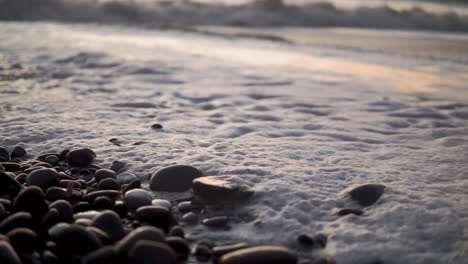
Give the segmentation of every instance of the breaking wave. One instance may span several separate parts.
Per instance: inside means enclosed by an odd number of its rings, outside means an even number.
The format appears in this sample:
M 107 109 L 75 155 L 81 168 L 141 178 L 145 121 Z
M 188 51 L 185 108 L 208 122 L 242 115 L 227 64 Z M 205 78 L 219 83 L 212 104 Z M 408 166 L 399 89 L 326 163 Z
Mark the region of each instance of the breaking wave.
M 33 21 L 48 20 L 68 22 L 89 22 L 131 24 L 150 26 L 186 26 L 209 25 L 224 25 L 254 27 L 287 26 L 318 27 L 359 27 L 385 29 L 407 29 L 461 32 L 468 32 L 468 16 L 457 14 L 453 12 L 442 14 L 431 13 L 420 8 L 415 8 L 407 10 L 396 10 L 387 6 L 377 7 L 362 7 L 351 10 L 338 8 L 330 3 L 320 3 L 301 5 L 286 5 L 280 0 L 258 0 L 247 4 L 235 5 L 227 5 L 212 3 L 197 3 L 189 1 L 141 2 L 132 1 L 64 0 L 0 0 L 0 20 L 20 20 Z

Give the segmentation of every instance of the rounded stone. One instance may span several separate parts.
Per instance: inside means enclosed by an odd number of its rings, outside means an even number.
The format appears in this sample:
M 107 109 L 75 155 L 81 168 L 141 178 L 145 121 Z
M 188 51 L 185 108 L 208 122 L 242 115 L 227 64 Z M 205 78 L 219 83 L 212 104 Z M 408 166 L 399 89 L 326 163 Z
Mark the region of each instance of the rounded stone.
M 358 215 L 358 216 L 363 214 L 364 212 L 362 210 L 350 208 L 342 208 L 337 211 L 337 215 L 342 216 L 348 215 L 351 214 Z
M 202 202 L 206 204 L 232 204 L 243 201 L 247 199 L 253 195 L 253 191 L 248 188 L 247 186 L 238 184 L 232 181 L 235 177 L 222 178 L 218 176 L 210 176 L 206 177 L 202 177 L 198 178 L 193 181 L 193 190 L 196 197 Z
M 192 212 L 191 212 L 184 214 L 181 219 L 183 223 L 191 225 L 197 224 L 199 220 L 199 219 L 198 215 Z
M 56 252 L 59 257 L 67 259 L 72 259 L 73 257 L 86 255 L 95 250 L 102 247 L 100 240 L 93 234 L 88 231 L 85 228 L 75 225 L 65 227 L 57 232 L 56 241 Z
M 124 197 L 124 200 L 129 210 L 135 210 L 143 206 L 151 205 L 152 199 L 151 195 L 148 191 L 141 189 L 134 189 L 127 192 Z
M 21 184 L 16 180 L 12 177 L 2 171 L 0 171 L 0 196 L 7 195 L 13 196 L 13 197 L 17 195 L 18 193 L 22 188 Z
M 112 209 L 113 207 L 114 202 L 109 198 L 105 196 L 100 196 L 95 199 L 92 204 L 97 210 L 101 210 Z
M 68 200 L 69 198 L 69 194 L 66 189 L 54 186 L 47 189 L 46 194 L 45 196 L 48 201 L 64 200 Z
M 60 222 L 60 214 L 58 210 L 53 208 L 54 209 L 50 209 L 44 216 L 41 222 L 41 227 L 44 229 L 48 229 Z
M 136 189 L 137 189 L 141 188 L 141 184 L 140 180 L 135 180 L 131 182 L 130 183 L 125 185 L 126 186 L 122 188 L 122 191 L 124 194 L 131 190 Z
M 351 188 L 348 192 L 351 198 L 363 206 L 369 206 L 376 202 L 381 196 L 384 193 L 385 185 L 379 184 L 373 183 L 375 184 L 365 184 L 354 187 Z
M 175 222 L 170 211 L 165 207 L 151 205 L 149 206 L 143 206 L 137 209 L 136 214 L 138 220 L 142 223 L 146 223 L 153 226 L 160 228 L 166 232 L 169 232 L 169 227 L 173 225 Z
M 104 169 L 100 169 L 96 171 L 94 175 L 94 178 L 99 182 L 105 179 L 116 179 L 116 172 L 112 171 L 114 170 Z
M 165 207 L 169 209 L 171 209 L 172 205 L 173 204 L 169 201 L 164 199 L 153 199 L 152 201 L 152 205 Z
M 21 191 L 15 198 L 13 202 L 13 209 L 17 212 L 23 211 L 25 212 L 29 212 L 35 220 L 36 222 L 40 221 L 47 211 L 48 207 L 45 200 L 45 195 L 43 191 L 39 187 L 35 186 L 29 186 Z
M 99 190 L 101 191 L 97 191 L 91 192 L 86 194 L 83 199 L 87 201 L 92 201 L 98 197 L 103 196 L 105 196 L 111 199 L 112 200 L 114 200 L 121 195 L 120 191 L 112 190 Z
M 202 220 L 202 224 L 206 225 L 206 226 L 219 228 L 220 227 L 226 227 L 227 224 L 229 219 L 228 218 L 227 216 L 214 216 L 216 217 L 207 218 Z
M 109 235 L 109 238 L 114 242 L 120 240 L 123 236 L 124 238 L 125 233 L 123 229 L 120 217 L 113 211 L 109 210 L 106 210 L 94 218 L 92 222 L 92 226 L 93 226 L 100 229 Z
M 16 252 L 13 248 L 8 242 L 4 240 L 0 240 L 0 255 L 1 263 L 4 264 L 20 264 L 22 263 L 19 257 Z
M 10 155 L 12 160 L 16 158 L 25 156 L 27 154 L 26 150 L 22 147 L 20 146 L 15 146 Z
M 164 243 L 165 241 L 165 236 L 164 232 L 160 229 L 155 227 L 149 226 L 145 226 L 137 228 L 128 234 L 115 245 L 116 250 L 121 254 L 125 254 L 138 242 L 136 241 L 145 240 Z
M 50 187 L 59 185 L 59 177 L 58 172 L 54 169 L 46 168 L 44 169 L 40 169 L 32 171 L 28 176 L 26 182 L 28 186 L 37 186 L 41 188 L 45 191 L 46 190 Z
M 192 166 L 186 165 L 176 165 L 161 169 L 153 174 L 150 180 L 150 189 L 154 191 L 173 192 L 183 192 L 189 190 L 192 186 L 192 181 L 197 178 L 202 176 L 202 174 L 199 170 Z
M 70 223 L 73 221 L 73 208 L 69 202 L 65 200 L 57 200 L 49 205 L 49 208 L 52 209 L 56 209 L 59 213 L 59 218 L 61 222 L 65 222 Z
M 59 160 L 58 156 L 54 155 L 47 155 L 49 156 L 45 157 L 44 161 L 49 164 L 53 166 L 57 165 L 59 161 Z
M 9 161 L 10 157 L 10 155 L 7 149 L 3 147 L 0 147 L 0 162 L 4 162 Z
M 156 258 L 158 264 L 174 264 L 178 263 L 176 254 L 172 248 L 167 245 L 163 243 L 145 240 L 141 240 L 136 243 L 129 252 L 128 256 L 132 263 L 145 264 L 154 264 Z
M 190 252 L 190 248 L 188 244 L 183 238 L 179 237 L 166 237 L 166 242 L 176 253 L 178 260 L 183 261 L 187 260 Z
M 9 172 L 14 172 L 18 170 L 21 166 L 20 164 L 16 162 L 11 162 L 12 161 L 8 162 L 0 162 L 0 164 L 3 168 L 4 171 Z
M 115 249 L 111 246 L 106 246 L 94 251 L 87 255 L 82 260 L 83 264 L 103 264 L 116 263 L 120 263 L 120 259 Z
M 205 262 L 210 260 L 213 254 L 213 251 L 207 246 L 202 244 L 198 244 L 194 247 L 193 252 L 193 253 L 198 261 Z
M 298 259 L 296 253 L 288 248 L 277 246 L 257 246 L 255 247 L 247 248 L 234 251 L 230 253 L 223 255 L 220 259 L 218 263 L 221 264 L 296 264 Z
M 123 201 L 118 201 L 114 203 L 113 209 L 121 218 L 125 218 L 128 214 L 128 209 L 126 205 Z
M 31 253 L 39 248 L 40 241 L 36 233 L 30 229 L 26 228 L 17 228 L 12 230 L 6 234 L 9 240 L 11 245 L 12 245 L 16 252 L 24 252 Z
M 33 220 L 31 214 L 27 212 L 19 212 L 12 214 L 7 217 L 0 222 L 0 233 L 6 233 L 16 228 L 23 227 L 28 228 L 32 228 L 33 226 Z
M 66 159 L 69 165 L 73 167 L 85 167 L 91 164 L 92 162 L 96 157 L 96 155 L 94 151 L 88 148 L 82 148 L 84 149 L 79 149 L 71 151 L 66 154 Z
M 169 236 L 174 236 L 183 238 L 185 237 L 185 233 L 183 229 L 181 228 L 183 227 L 177 226 L 173 226 L 169 231 Z
M 98 189 L 101 190 L 120 190 L 120 185 L 116 180 L 111 178 L 106 178 L 108 179 L 101 180 L 98 185 Z

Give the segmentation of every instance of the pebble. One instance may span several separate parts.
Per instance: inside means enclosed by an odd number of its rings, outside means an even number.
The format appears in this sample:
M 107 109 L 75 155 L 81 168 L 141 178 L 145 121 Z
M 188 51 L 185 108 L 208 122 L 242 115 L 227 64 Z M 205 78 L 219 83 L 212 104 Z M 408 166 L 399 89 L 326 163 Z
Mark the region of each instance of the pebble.
M 25 156 L 27 153 L 25 149 L 23 147 L 19 146 L 15 146 L 10 155 L 11 157 L 11 159 L 13 159 Z
M 128 213 L 128 209 L 125 203 L 121 201 L 118 201 L 114 204 L 113 209 L 121 218 L 125 218 L 126 217 Z
M 92 150 L 87 148 L 83 148 L 83 149 L 74 150 L 67 153 L 66 155 L 66 159 L 69 165 L 73 167 L 85 167 L 91 164 L 94 159 L 96 158 L 96 153 Z
M 58 173 L 55 169 L 45 168 L 43 169 L 39 169 L 31 172 L 28 176 L 26 182 L 28 186 L 38 186 L 44 190 L 44 191 L 48 189 L 50 187 L 59 185 L 59 177 Z
M 167 245 L 163 243 L 143 240 L 139 241 L 133 246 L 128 255 L 131 262 L 141 264 L 154 264 L 156 258 L 158 264 L 174 264 L 178 263 L 176 254 L 172 248 Z
M 134 189 L 125 193 L 124 200 L 129 210 L 136 210 L 140 207 L 144 206 L 151 205 L 152 199 L 151 195 L 148 191 L 141 189 Z
M 122 191 L 124 194 L 131 190 L 136 189 L 142 188 L 141 187 L 141 182 L 139 180 L 135 180 L 125 186 L 122 190 Z
M 139 227 L 134 230 L 128 234 L 115 245 L 116 250 L 120 254 L 124 254 L 130 250 L 137 242 L 141 240 L 145 240 L 164 243 L 165 241 L 165 236 L 164 232 L 160 229 L 155 227 L 149 226 L 142 226 L 144 227 Z
M 73 209 L 74 213 L 78 213 L 87 211 L 93 209 L 93 206 L 87 202 L 81 201 L 83 202 L 79 202 L 73 206 Z
M 176 226 L 171 227 L 168 234 L 170 236 L 175 236 L 183 238 L 185 237 L 185 233 L 183 229 L 179 226 L 176 225 Z
M 117 181 L 121 184 L 128 184 L 136 180 L 138 180 L 138 177 L 132 173 L 126 172 L 117 175 Z
M 99 182 L 98 187 L 99 190 L 120 190 L 121 186 L 120 185 L 116 180 L 111 178 L 107 178 Z
M 189 190 L 192 186 L 192 181 L 197 178 L 202 176 L 202 174 L 199 170 L 194 167 L 187 165 L 176 165 L 161 169 L 153 174 L 150 180 L 150 189 L 154 191 L 175 192 L 183 192 Z
M 221 257 L 221 256 L 237 250 L 243 249 L 248 247 L 248 244 L 244 242 L 240 242 L 242 243 L 238 243 L 225 245 L 213 247 L 213 254 L 217 257 Z
M 12 214 L 7 217 L 0 222 L 0 233 L 6 233 L 16 228 L 23 227 L 28 228 L 32 228 L 33 224 L 33 220 L 31 214 L 27 212 L 19 212 Z
M 18 212 L 21 211 L 28 212 L 32 215 L 33 219 L 40 221 L 45 214 L 49 210 L 45 200 L 45 195 L 43 191 L 39 187 L 35 186 L 29 186 L 21 191 L 15 198 L 12 205 L 14 210 Z
M 102 230 L 93 226 L 91 226 L 93 222 L 87 219 L 79 219 L 82 220 L 87 220 L 82 222 L 82 226 L 84 226 L 86 230 L 94 234 L 100 240 L 103 245 L 111 245 L 113 242 L 108 234 Z M 76 224 L 79 224 L 79 221 L 77 221 Z
M 99 182 L 105 179 L 116 179 L 116 172 L 112 171 L 114 170 L 106 169 L 100 169 L 96 171 L 94 175 L 94 178 Z
M 15 197 L 22 188 L 21 184 L 16 180 L 12 177 L 2 171 L 0 171 L 0 196 L 7 195 L 5 194 Z
M 0 259 L 2 260 L 2 264 L 20 264 L 22 263 L 19 257 L 13 248 L 10 244 L 10 243 L 4 240 L 0 240 Z
M 71 223 L 73 220 L 73 208 L 71 204 L 68 201 L 64 200 L 57 200 L 49 205 L 50 210 L 51 209 L 55 209 L 58 211 L 59 215 L 60 222 L 64 222 Z
M 358 209 L 347 208 L 343 208 L 338 210 L 337 215 L 342 216 L 344 216 L 350 214 L 358 215 L 358 216 L 363 214 L 363 211 Z
M 114 202 L 109 198 L 105 196 L 99 196 L 101 197 L 97 197 L 93 202 L 92 205 L 98 210 L 112 209 L 114 204 Z
M 199 219 L 198 215 L 192 212 L 190 212 L 183 215 L 181 221 L 184 223 L 191 225 L 197 224 L 199 220 Z
M 113 211 L 109 210 L 106 210 L 94 218 L 91 225 L 102 230 L 108 234 L 111 241 L 115 242 L 119 240 L 123 237 L 124 237 L 125 233 L 122 226 L 121 220 L 117 213 Z
M 182 213 L 186 213 L 197 209 L 201 209 L 203 207 L 200 205 L 195 204 L 190 201 L 182 201 L 184 202 L 180 202 L 177 206 L 178 210 Z
M 138 219 L 141 223 L 146 223 L 153 226 L 160 228 L 166 232 L 168 232 L 170 227 L 176 223 L 170 211 L 165 207 L 150 205 L 148 206 L 142 206 L 136 210 L 136 215 Z
M 102 247 L 100 240 L 93 234 L 88 231 L 84 228 L 80 226 L 76 225 L 72 225 L 63 228 L 57 232 L 57 235 L 55 240 L 56 244 L 56 254 L 62 259 L 71 259 L 78 256 L 84 256 L 97 249 Z
M 210 227 L 226 227 L 226 226 L 228 222 L 228 217 L 226 216 L 217 216 L 215 217 L 207 218 L 202 220 L 202 224 L 203 224 Z
M 52 208 L 45 214 L 41 222 L 41 227 L 44 229 L 48 229 L 60 222 L 60 214 L 58 210 L 53 208 Z
M 101 191 L 96 191 L 89 193 L 87 193 L 83 199 L 87 201 L 92 201 L 98 197 L 101 196 L 105 196 L 111 199 L 112 200 L 114 200 L 121 195 L 120 191 L 112 190 L 99 190 Z
M 364 184 L 351 188 L 348 193 L 352 199 L 359 203 L 360 205 L 365 206 L 369 206 L 376 202 L 381 196 L 384 193 L 385 185 L 379 184 Z
M 118 263 L 120 262 L 120 258 L 117 254 L 116 250 L 111 246 L 106 246 L 94 251 L 87 255 L 83 258 L 83 264 L 101 264 Z
M 26 228 L 16 228 L 7 233 L 6 235 L 8 238 L 12 247 L 14 248 L 16 252 L 24 252 L 31 253 L 36 250 L 39 249 L 40 242 L 38 237 L 36 233 L 30 229 Z
M 45 196 L 48 201 L 64 200 L 68 200 L 69 198 L 69 193 L 67 193 L 66 189 L 54 186 L 47 189 Z
M 155 129 L 162 129 L 163 127 L 161 124 L 157 123 L 150 126 L 152 127 L 150 128 Z
M 3 167 L 3 171 L 10 172 L 14 172 L 18 170 L 21 167 L 19 163 L 9 161 L 11 162 L 0 162 L 0 167 L 1 165 Z
M 207 246 L 202 244 L 198 244 L 194 247 L 193 252 L 193 253 L 198 261 L 205 262 L 210 260 L 213 255 L 213 251 Z
M 48 250 L 44 250 L 41 256 L 42 263 L 45 264 L 58 264 L 59 262 L 59 261 L 56 255 L 52 253 L 52 252 Z
M 110 169 L 116 172 L 117 172 L 125 167 L 126 164 L 123 162 L 117 161 L 113 161 L 111 166 Z
M 7 212 L 4 206 L 2 206 L 4 205 L 0 203 L 0 221 L 4 219 L 7 215 Z
M 190 252 L 190 248 L 188 244 L 183 238 L 179 237 L 174 237 L 170 236 L 166 238 L 166 243 L 176 252 L 178 260 L 183 261 L 187 260 Z
M 9 161 L 10 157 L 10 155 L 7 149 L 3 147 L 0 147 L 0 162 L 5 162 Z
M 232 204 L 243 201 L 252 196 L 253 192 L 248 187 L 237 184 L 228 180 L 222 179 L 217 176 L 210 176 L 208 177 L 202 177 L 198 178 L 193 181 L 193 188 L 195 196 L 201 201 L 206 204 L 220 204 L 227 203 Z
M 59 160 L 58 156 L 54 155 L 49 155 L 43 160 L 47 163 L 53 166 L 57 165 L 59 161 Z
M 254 247 L 237 250 L 222 256 L 218 263 L 221 264 L 297 264 L 297 256 L 295 252 L 287 248 L 278 246 L 257 246 Z
M 169 211 L 172 207 L 172 203 L 170 201 L 163 199 L 153 199 L 152 201 L 152 205 L 165 207 L 169 209 Z

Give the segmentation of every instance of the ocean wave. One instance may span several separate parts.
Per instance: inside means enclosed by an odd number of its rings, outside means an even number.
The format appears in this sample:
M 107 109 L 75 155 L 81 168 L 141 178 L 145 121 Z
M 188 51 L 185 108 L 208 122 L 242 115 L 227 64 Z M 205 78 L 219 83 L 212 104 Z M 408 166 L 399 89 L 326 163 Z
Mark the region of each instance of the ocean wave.
M 431 13 L 421 8 L 414 8 L 407 10 L 396 10 L 387 6 L 377 7 L 362 7 L 351 10 L 338 8 L 332 4 L 326 2 L 302 5 L 303 6 L 285 4 L 280 0 L 260 0 L 240 5 L 227 5 L 211 3 L 197 3 L 189 1 L 141 2 L 132 1 L 62 0 L 0 0 L 0 20 L 20 20 L 35 21 L 48 20 L 68 22 L 87 22 L 132 24 L 152 26 L 176 26 L 221 25 L 256 27 L 294 26 L 309 27 L 351 27 L 387 29 L 430 30 L 438 31 L 468 32 L 468 16 L 458 14 L 451 12 L 440 14 Z

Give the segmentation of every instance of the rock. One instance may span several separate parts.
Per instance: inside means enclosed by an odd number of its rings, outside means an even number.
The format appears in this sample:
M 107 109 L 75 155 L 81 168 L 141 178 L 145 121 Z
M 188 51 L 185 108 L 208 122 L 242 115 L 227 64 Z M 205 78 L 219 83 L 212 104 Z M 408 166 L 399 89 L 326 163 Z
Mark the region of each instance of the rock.
M 94 159 L 96 158 L 96 153 L 92 150 L 87 148 L 83 148 L 83 149 L 74 150 L 67 153 L 66 155 L 66 159 L 69 165 L 73 167 L 85 167 L 91 164 Z
M 123 168 L 124 168 L 126 164 L 123 162 L 117 161 L 113 161 L 111 166 L 110 169 L 116 172 L 117 172 Z
M 120 258 L 117 254 L 116 250 L 111 246 L 106 246 L 94 251 L 87 255 L 83 258 L 83 264 L 101 264 L 118 263 L 120 262 Z
M 149 226 L 145 226 L 137 228 L 128 234 L 115 245 L 116 250 L 120 254 L 125 254 L 138 242 L 136 241 L 145 240 L 164 243 L 165 241 L 165 236 L 164 232 L 160 229 L 155 227 Z
M 5 162 L 9 161 L 10 157 L 10 155 L 7 149 L 3 147 L 0 147 L 0 162 Z
M 166 242 L 176 253 L 178 260 L 183 261 L 187 260 L 190 252 L 190 248 L 188 244 L 183 238 L 179 237 L 166 237 Z
M 197 178 L 202 176 L 202 174 L 199 170 L 194 167 L 186 165 L 176 165 L 161 169 L 154 173 L 150 180 L 150 189 L 154 191 L 173 192 L 183 192 L 189 190 L 192 186 L 192 181 Z
M 152 199 L 151 195 L 148 191 L 141 189 L 134 189 L 125 193 L 124 200 L 129 210 L 136 210 L 140 207 L 148 205 L 151 205 Z
M 93 200 L 100 196 L 105 196 L 111 199 L 112 200 L 114 200 L 120 196 L 120 191 L 112 190 L 99 190 L 101 191 L 96 191 L 89 193 L 86 194 L 83 199 L 87 201 L 95 201 Z
M 35 186 L 29 186 L 21 191 L 15 198 L 13 202 L 13 209 L 17 212 L 21 211 L 28 212 L 31 214 L 35 222 L 40 222 L 45 214 L 49 210 L 45 200 L 45 195 L 43 191 L 39 187 Z
M 224 255 L 237 250 L 244 249 L 248 247 L 248 244 L 244 242 L 240 242 L 242 243 L 229 244 L 227 245 L 217 246 L 213 248 L 213 253 L 216 257 L 220 257 Z
M 78 213 L 88 211 L 93 209 L 93 206 L 87 202 L 82 201 L 84 202 L 79 202 L 73 206 L 73 209 L 74 213 Z
M 126 172 L 117 175 L 117 181 L 121 184 L 128 184 L 133 182 L 134 181 L 138 180 L 138 177 L 132 173 Z
M 22 188 L 21 184 L 16 180 L 12 177 L 2 171 L 0 171 L 0 196 L 7 195 L 9 195 L 13 197 L 17 195 Z
M 57 165 L 59 161 L 59 160 L 58 156 L 54 155 L 49 155 L 43 160 L 47 163 L 53 166 Z
M 178 210 L 182 213 L 185 213 L 196 210 L 197 209 L 201 209 L 202 207 L 201 205 L 195 204 L 190 201 L 182 201 L 184 202 L 180 202 L 177 206 Z
M 347 208 L 343 208 L 338 210 L 337 215 L 342 216 L 344 216 L 350 214 L 358 215 L 358 216 L 363 214 L 363 211 L 358 209 Z
M 74 215 L 74 219 L 76 220 L 84 218 L 85 219 L 93 220 L 93 219 L 101 214 L 99 211 L 91 210 L 90 211 L 80 212 L 82 213 L 77 213 Z
M 246 186 L 238 184 L 229 179 L 235 180 L 235 177 L 226 178 L 222 178 L 218 176 L 210 176 L 208 177 L 202 177 L 198 178 L 193 181 L 193 188 L 195 196 L 202 202 L 206 204 L 232 204 L 243 201 L 247 199 L 253 195 L 253 191 L 252 191 Z
M 129 252 L 128 256 L 131 263 L 146 264 L 155 264 L 154 260 L 157 259 L 157 264 L 174 264 L 178 263 L 176 254 L 172 248 L 167 245 L 163 243 L 151 241 L 142 240 L 137 242 L 132 248 Z
M 228 217 L 224 216 L 217 216 L 215 217 L 207 218 L 202 220 L 202 224 L 203 224 L 210 227 L 226 227 L 226 226 L 228 222 Z
M 46 190 L 50 187 L 59 185 L 59 177 L 58 172 L 54 169 L 47 168 L 43 169 L 39 169 L 31 172 L 28 176 L 26 182 L 28 186 L 37 186 L 41 188 L 41 189 L 45 191 Z
M 221 264 L 296 264 L 298 259 L 296 253 L 288 248 L 276 246 L 258 246 L 254 247 L 237 250 L 222 256 L 218 263 Z
M 183 229 L 179 226 L 174 226 L 170 228 L 168 235 L 171 236 L 175 236 L 183 238 L 185 237 L 185 233 Z
M 93 234 L 88 231 L 84 228 L 80 226 L 74 225 L 66 226 L 60 230 L 57 231 L 55 242 L 56 242 L 56 254 L 62 259 L 71 259 L 78 256 L 84 256 L 88 254 L 101 247 L 102 245 L 99 239 Z
M 198 261 L 205 262 L 209 261 L 211 258 L 213 254 L 212 250 L 208 247 L 205 245 L 201 244 L 197 244 L 194 248 L 193 253 Z
M 66 189 L 54 186 L 47 189 L 46 194 L 45 196 L 48 201 L 64 200 L 68 200 L 70 196 Z
M 28 228 L 32 228 L 33 226 L 33 220 L 31 214 L 26 212 L 19 212 L 12 214 L 4 219 L 0 223 L 0 233 L 6 233 L 16 228 L 23 227 Z
M 19 146 L 15 146 L 10 155 L 11 159 L 13 159 L 25 156 L 27 154 L 26 150 L 23 147 Z
M 92 220 L 92 226 L 96 227 L 102 230 L 108 234 L 111 241 L 115 242 L 119 240 L 123 237 L 124 237 L 125 233 L 123 229 L 120 217 L 115 212 L 110 210 L 106 210 Z
M 8 242 L 4 240 L 0 240 L 0 258 L 2 262 L 2 264 L 20 264 L 22 263 L 19 257 L 16 252 L 13 248 Z
M 125 203 L 121 201 L 117 201 L 114 205 L 113 209 L 121 218 L 125 218 L 126 217 L 128 213 L 128 209 Z
M 59 215 L 60 222 L 64 222 L 71 223 L 73 220 L 73 209 L 71 205 L 68 201 L 64 200 L 57 200 L 49 205 L 50 210 L 51 209 L 55 209 L 58 211 Z
M 169 211 L 172 207 L 172 203 L 170 201 L 163 199 L 153 199 L 152 201 L 152 205 L 165 207 L 169 209 Z
M 58 257 L 50 251 L 48 250 L 44 250 L 46 251 L 43 251 L 41 258 L 43 264 L 58 264 L 59 262 Z
M 146 223 L 153 226 L 160 228 L 166 232 L 169 232 L 169 227 L 173 225 L 175 222 L 170 211 L 165 207 L 151 205 L 149 206 L 142 206 L 136 210 L 136 215 L 138 219 L 141 223 Z
M 99 190 L 120 190 L 120 185 L 116 180 L 111 178 L 107 178 L 99 182 L 98 187 Z
M 4 171 L 9 172 L 14 172 L 18 170 L 21 167 L 19 163 L 9 161 L 11 162 L 0 162 L 0 166 L 2 166 Z
M 164 127 L 160 124 L 157 123 L 150 126 L 152 127 L 150 128 L 155 129 L 161 129 Z
M 198 223 L 199 219 L 198 215 L 192 212 L 190 212 L 183 215 L 181 221 L 186 224 L 193 225 Z
M 104 169 L 100 169 L 96 171 L 94 175 L 94 178 L 99 182 L 105 179 L 116 179 L 116 172 L 112 171 L 114 170 Z
M 36 233 L 30 229 L 26 228 L 16 228 L 7 233 L 6 235 L 8 238 L 12 247 L 14 248 L 16 252 L 24 252 L 31 253 L 36 250 L 39 249 L 40 243 L 40 241 Z
M 122 190 L 122 191 L 124 194 L 131 190 L 136 189 L 142 188 L 141 187 L 141 182 L 139 180 L 135 180 L 131 182 L 125 186 Z
M 348 192 L 348 193 L 352 199 L 359 203 L 360 205 L 365 206 L 369 206 L 376 202 L 381 196 L 384 193 L 385 185 L 379 184 L 364 184 L 351 188 Z
M 83 225 L 87 231 L 93 234 L 100 240 L 103 245 L 111 245 L 113 242 L 107 233 L 100 229 L 93 226 L 91 226 L 93 222 L 87 219 L 80 219 L 80 221 L 77 221 L 74 223 Z
M 100 196 L 95 199 L 92 204 L 97 210 L 113 209 L 114 202 L 109 198 L 105 196 Z
M 58 157 L 60 161 L 62 161 L 66 160 L 66 158 L 67 154 L 71 151 L 67 149 L 66 149 L 64 150 L 63 151 L 59 153 Z
M 0 203 L 0 221 L 4 219 L 7 215 L 7 212 L 3 204 Z
M 41 227 L 44 229 L 48 229 L 60 222 L 60 214 L 58 210 L 53 208 L 54 209 L 50 209 L 44 216 L 41 222 Z

